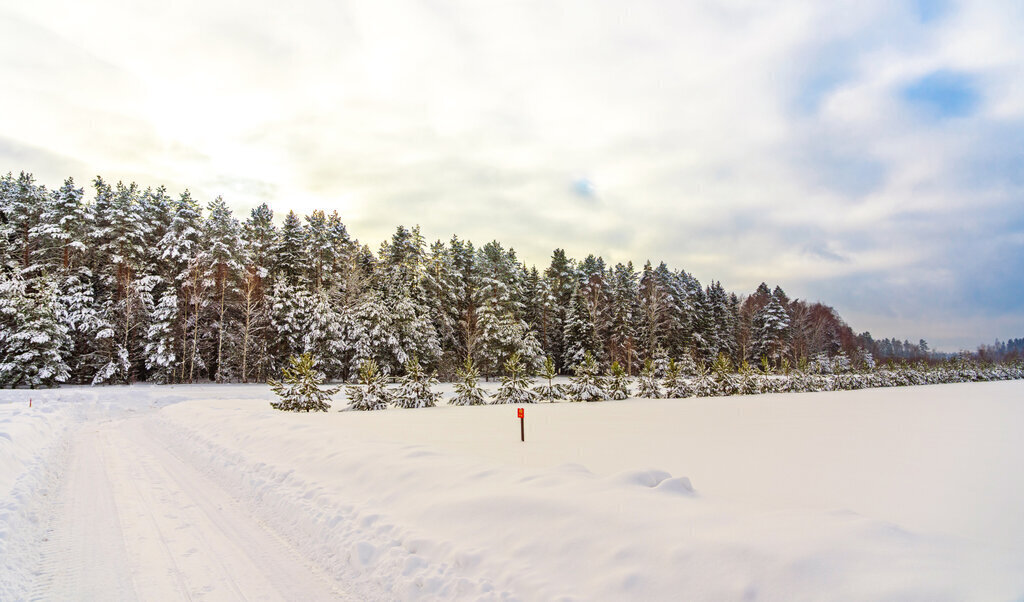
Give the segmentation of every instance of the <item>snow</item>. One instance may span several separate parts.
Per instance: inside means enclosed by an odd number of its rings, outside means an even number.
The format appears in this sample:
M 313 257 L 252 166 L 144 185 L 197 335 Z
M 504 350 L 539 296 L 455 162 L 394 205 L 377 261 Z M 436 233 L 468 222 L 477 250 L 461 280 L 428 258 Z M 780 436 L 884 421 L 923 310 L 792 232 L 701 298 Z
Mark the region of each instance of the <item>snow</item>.
M 271 410 L 269 389 L 260 385 L 137 387 L 0 392 L 0 446 L 18 439 L 20 448 L 0 457 L 0 495 L 45 466 L 60 467 L 60 454 L 49 453 L 62 440 L 71 441 L 62 499 L 108 488 L 118 505 L 122 547 L 91 546 L 97 562 L 121 567 L 121 581 L 89 583 L 111 593 L 165 600 L 203 591 L 217 599 L 237 599 L 257 591 L 286 593 L 295 579 L 344 599 L 664 599 L 710 600 L 893 599 L 966 600 L 1019 599 L 1024 593 L 1024 458 L 1018 425 L 1024 424 L 1024 382 L 1010 381 L 802 394 L 535 404 L 526 407 L 526 443 L 521 443 L 514 406 L 485 406 L 294 414 Z M 25 493 L 4 497 L 2 599 L 17 599 L 27 591 L 57 593 L 65 579 L 27 573 L 16 566 L 34 553 L 25 540 L 12 547 L 11 534 L 32 529 L 10 520 L 11 512 L 43 497 L 24 486 Z M 47 521 L 54 536 L 68 525 L 67 511 L 56 509 Z M 102 466 L 106 476 L 73 479 L 86 466 Z M 76 549 L 85 531 L 61 545 Z

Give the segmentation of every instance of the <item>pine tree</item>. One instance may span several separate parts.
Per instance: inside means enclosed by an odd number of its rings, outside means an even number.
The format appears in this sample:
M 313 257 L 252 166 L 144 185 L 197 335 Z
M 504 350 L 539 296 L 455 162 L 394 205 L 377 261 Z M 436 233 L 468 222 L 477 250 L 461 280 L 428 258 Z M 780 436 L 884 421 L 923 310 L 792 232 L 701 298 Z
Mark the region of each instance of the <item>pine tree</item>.
M 280 230 L 275 249 L 275 275 L 279 275 L 288 281 L 290 285 L 297 286 L 301 281 L 306 261 L 303 253 L 305 246 L 305 232 L 299 217 L 294 211 L 289 211 Z
M 573 368 L 581 363 L 587 354 L 596 357 L 600 354 L 600 345 L 590 311 L 587 308 L 585 295 L 583 290 L 578 288 L 572 297 L 571 304 L 566 315 L 563 339 L 565 350 L 564 362 L 566 366 Z
M 721 353 L 714 362 L 712 369 L 716 390 L 716 394 L 726 396 L 736 394 L 740 392 L 740 387 L 737 379 L 733 376 L 731 362 L 726 354 Z
M 166 384 L 175 382 L 177 363 L 177 325 L 179 314 L 178 297 L 176 291 L 169 288 L 162 295 L 154 312 L 146 333 L 145 354 L 146 367 L 151 378 Z
M 582 362 L 578 363 L 569 388 L 569 398 L 574 401 L 601 401 L 606 400 L 610 397 L 606 383 L 599 373 L 599 368 L 592 354 L 586 353 Z
M 340 390 L 337 388 L 320 389 L 320 385 L 325 381 L 323 375 L 314 369 L 314 358 L 307 352 L 298 357 L 292 356 L 288 359 L 289 367 L 283 368 L 283 380 L 269 380 L 268 385 L 280 399 L 270 404 L 272 408 L 288 411 L 327 411 L 330 407 L 329 398 Z
M 515 352 L 505 361 L 504 368 L 505 373 L 501 379 L 501 383 L 492 403 L 497 404 L 521 404 L 537 402 L 537 394 L 530 389 L 530 379 L 527 375 L 526 367 L 524 366 L 519 353 Z
M 28 386 L 32 388 L 39 386 L 49 387 L 69 379 L 69 367 L 63 358 L 71 344 L 66 328 L 57 315 L 56 290 L 44 277 L 37 282 L 41 289 L 34 295 L 26 292 L 26 283 L 18 274 L 7 277 L 0 276 L 0 386 Z
M 609 393 L 612 400 L 623 400 L 630 397 L 628 378 L 625 371 L 617 361 L 612 363 L 608 379 L 609 383 Z
M 663 382 L 664 389 L 666 398 L 684 398 L 692 396 L 693 393 L 687 381 L 684 377 L 682 373 L 681 365 L 673 359 L 670 359 Z
M 377 364 L 373 359 L 367 359 L 362 362 L 359 368 L 359 385 L 351 385 L 346 387 L 347 392 L 350 402 L 346 409 L 350 410 L 367 411 L 382 410 L 386 409 L 391 400 L 391 394 L 387 389 L 385 376 L 381 373 Z
M 764 307 L 755 314 L 753 323 L 754 337 L 752 348 L 752 356 L 758 361 L 762 356 L 767 358 L 772 366 L 778 366 L 785 355 L 790 334 L 790 320 L 789 316 L 779 299 L 772 296 Z
M 217 298 L 216 330 L 217 334 L 214 381 L 223 382 L 233 374 L 233 367 L 229 366 L 228 357 L 225 353 L 225 342 L 235 343 L 238 329 L 234 310 L 234 299 L 238 292 L 237 284 L 245 262 L 244 249 L 241 237 L 241 225 L 221 197 L 217 197 L 209 205 L 209 216 L 205 223 L 205 238 L 207 245 L 208 268 L 211 274 L 215 294 Z
M 474 364 L 471 357 L 467 356 L 462 368 L 458 370 L 457 375 L 459 380 L 454 384 L 455 395 L 451 400 L 450 405 L 462 406 L 469 405 L 481 405 L 486 403 L 486 395 L 483 389 L 478 384 L 479 373 Z
M 547 384 L 540 384 L 534 389 L 540 399 L 546 399 L 550 401 L 557 399 L 564 399 L 563 386 L 553 384 L 553 380 L 556 375 L 555 364 L 554 360 L 550 357 L 546 357 L 540 376 L 547 381 Z
M 432 390 L 432 385 L 437 385 L 437 380 L 432 376 L 425 373 L 417 358 L 413 357 L 405 364 L 405 375 L 401 378 L 398 391 L 394 398 L 394 402 L 397 407 L 410 409 L 417 408 L 435 407 L 436 402 L 440 395 Z
M 638 381 L 638 396 L 642 398 L 657 399 L 662 397 L 659 381 L 656 375 L 653 363 L 651 359 L 647 359 L 641 372 Z
M 566 362 L 564 335 L 566 318 L 578 280 L 577 270 L 574 261 L 568 258 L 563 249 L 554 249 L 549 267 L 545 270 L 544 277 L 553 299 L 553 320 L 551 325 L 549 347 L 543 350 L 555 360 L 557 372 L 566 373 L 572 367 Z
M 346 360 L 353 348 L 352 342 L 348 339 L 348 317 L 336 310 L 325 289 L 314 293 L 311 300 L 303 341 L 304 350 L 320 359 L 318 366 L 329 380 L 343 377 L 348 372 Z

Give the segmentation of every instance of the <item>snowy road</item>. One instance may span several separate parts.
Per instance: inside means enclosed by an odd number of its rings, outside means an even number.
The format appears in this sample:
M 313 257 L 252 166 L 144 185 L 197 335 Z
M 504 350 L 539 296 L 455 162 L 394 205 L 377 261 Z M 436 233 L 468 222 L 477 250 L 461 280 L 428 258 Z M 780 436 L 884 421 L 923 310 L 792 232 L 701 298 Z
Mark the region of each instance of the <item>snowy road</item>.
M 37 582 L 29 598 L 35 600 L 318 600 L 349 599 L 335 581 L 313 567 L 282 539 L 256 519 L 212 481 L 167 451 L 147 425 L 147 417 L 142 416 L 84 425 L 74 437 L 69 464 L 57 496 L 54 513 L 44 545 Z

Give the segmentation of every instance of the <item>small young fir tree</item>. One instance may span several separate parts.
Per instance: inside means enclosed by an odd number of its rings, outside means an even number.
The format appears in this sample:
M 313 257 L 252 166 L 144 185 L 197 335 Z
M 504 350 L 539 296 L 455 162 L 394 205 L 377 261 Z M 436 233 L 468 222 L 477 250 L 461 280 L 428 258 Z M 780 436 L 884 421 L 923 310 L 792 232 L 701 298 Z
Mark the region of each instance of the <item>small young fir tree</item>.
M 610 398 L 607 386 L 603 379 L 599 374 L 599 369 L 596 361 L 592 354 L 586 352 L 582 361 L 575 367 L 575 375 L 571 380 L 569 395 L 573 401 L 602 401 Z
M 544 399 L 551 401 L 563 398 L 562 386 L 553 384 L 553 380 L 556 375 L 556 369 L 554 360 L 550 357 L 546 357 L 542 371 L 539 375 L 542 379 L 546 380 L 546 384 L 542 382 L 534 389 L 540 399 Z
M 418 408 L 435 407 L 437 399 L 440 397 L 440 393 L 434 392 L 431 387 L 439 382 L 431 375 L 425 373 L 417 358 L 413 357 L 405 364 L 406 371 L 400 382 L 399 389 L 395 397 L 394 403 L 398 407 L 409 409 Z
M 376 361 L 372 359 L 366 359 L 359 366 L 359 385 L 351 385 L 346 388 L 350 402 L 346 409 L 360 411 L 370 411 L 386 409 L 391 399 L 391 395 L 386 386 L 386 378 L 381 372 Z
M 611 399 L 616 400 L 623 400 L 630 397 L 629 384 L 629 379 L 621 365 L 617 361 L 612 363 L 608 380 L 608 388 Z
M 305 353 L 297 357 L 291 355 L 288 359 L 289 366 L 283 369 L 283 380 L 269 380 L 268 383 L 273 391 L 278 395 L 279 400 L 270 404 L 273 408 L 286 411 L 327 411 L 330 406 L 329 402 L 330 396 L 338 392 L 339 388 L 320 389 L 320 385 L 325 381 L 323 374 L 315 369 L 313 355 Z
M 486 403 L 486 392 L 478 385 L 479 372 L 470 356 L 467 356 L 462 368 L 457 370 L 458 381 L 454 385 L 455 394 L 450 403 L 452 405 L 462 406 L 469 405 L 482 405 Z
M 654 364 L 651 359 L 647 359 L 645 362 L 638 379 L 638 396 L 642 398 L 655 399 L 661 398 L 662 394 L 660 384 L 655 372 Z
M 505 361 L 504 368 L 505 373 L 501 378 L 501 383 L 492 403 L 499 404 L 510 404 L 533 403 L 537 402 L 537 394 L 530 389 L 530 379 L 526 375 L 526 371 L 519 352 L 515 352 Z

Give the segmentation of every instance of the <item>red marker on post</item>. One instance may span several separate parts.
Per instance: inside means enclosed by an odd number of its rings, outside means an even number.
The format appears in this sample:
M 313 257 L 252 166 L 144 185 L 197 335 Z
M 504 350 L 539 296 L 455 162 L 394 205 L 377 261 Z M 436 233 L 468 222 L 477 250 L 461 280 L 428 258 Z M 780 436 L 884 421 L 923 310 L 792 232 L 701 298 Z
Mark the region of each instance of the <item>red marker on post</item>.
M 525 442 L 525 437 L 524 414 L 524 408 L 517 408 L 517 415 L 520 420 L 521 426 L 521 441 Z

